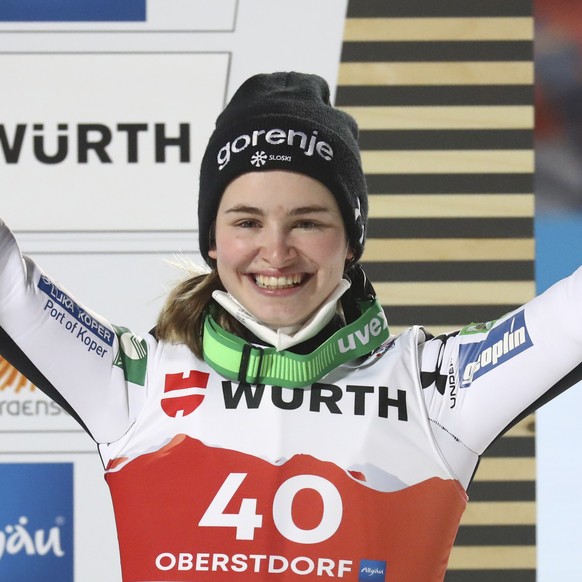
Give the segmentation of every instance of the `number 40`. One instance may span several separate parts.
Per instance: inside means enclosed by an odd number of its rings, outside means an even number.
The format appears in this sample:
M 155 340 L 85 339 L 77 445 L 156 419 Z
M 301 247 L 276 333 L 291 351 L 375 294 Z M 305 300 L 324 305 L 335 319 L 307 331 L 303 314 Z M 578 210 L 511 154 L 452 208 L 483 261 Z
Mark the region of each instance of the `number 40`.
M 306 544 L 315 544 L 329 539 L 338 529 L 342 519 L 343 509 L 342 499 L 337 489 L 330 481 L 316 475 L 297 475 L 283 482 L 275 493 L 272 508 L 273 520 L 278 531 L 287 539 L 294 542 Z M 233 498 L 246 477 L 247 473 L 230 473 L 218 491 L 199 522 L 200 527 L 230 527 L 236 529 L 236 540 L 254 540 L 255 529 L 263 527 L 263 516 L 257 513 L 257 499 L 243 498 L 237 513 L 226 513 L 226 508 Z M 292 505 L 296 494 L 303 489 L 315 490 L 320 496 L 323 502 L 323 512 L 319 524 L 312 529 L 301 529 L 293 522 Z

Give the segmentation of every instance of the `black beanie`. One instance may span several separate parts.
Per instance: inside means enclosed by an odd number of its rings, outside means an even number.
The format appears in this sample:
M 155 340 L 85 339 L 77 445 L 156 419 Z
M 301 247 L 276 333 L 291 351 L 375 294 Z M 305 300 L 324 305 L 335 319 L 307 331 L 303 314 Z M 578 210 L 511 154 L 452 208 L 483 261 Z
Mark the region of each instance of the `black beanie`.
M 218 116 L 215 129 L 210 139 L 201 164 L 198 209 L 200 253 L 209 264 L 210 229 L 215 220 L 222 194 L 231 181 L 244 173 L 282 169 L 307 175 L 323 183 L 333 194 L 340 209 L 354 256 L 354 262 L 360 258 L 363 250 L 368 209 L 366 184 L 357 141 L 358 128 L 354 118 L 330 105 L 330 90 L 325 80 L 318 76 L 293 72 L 254 75 L 242 84 L 222 113 Z

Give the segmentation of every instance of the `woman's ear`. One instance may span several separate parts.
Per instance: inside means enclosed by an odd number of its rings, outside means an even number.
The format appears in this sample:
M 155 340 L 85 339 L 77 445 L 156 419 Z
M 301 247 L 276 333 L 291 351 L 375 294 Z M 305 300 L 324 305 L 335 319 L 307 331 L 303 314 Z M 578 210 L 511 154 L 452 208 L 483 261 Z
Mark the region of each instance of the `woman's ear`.
M 353 266 L 355 262 L 354 259 L 355 255 L 355 251 L 350 247 L 347 249 L 345 261 L 344 274 Z
M 215 221 L 210 225 L 208 238 L 209 240 L 209 247 L 208 256 L 214 260 L 216 260 L 217 256 L 216 245 L 216 235 L 215 237 L 216 229 L 216 223 Z

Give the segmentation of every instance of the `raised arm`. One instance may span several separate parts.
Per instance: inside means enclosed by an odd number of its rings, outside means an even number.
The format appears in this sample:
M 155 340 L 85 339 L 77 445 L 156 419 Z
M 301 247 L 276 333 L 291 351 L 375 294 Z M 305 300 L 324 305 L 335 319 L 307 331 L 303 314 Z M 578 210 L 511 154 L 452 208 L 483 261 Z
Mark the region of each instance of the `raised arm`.
M 447 439 L 454 438 L 468 450 L 478 456 L 509 426 L 582 378 L 582 267 L 569 277 L 559 282 L 521 308 L 493 322 L 467 326 L 460 333 L 433 339 L 421 347 L 421 367 L 424 371 L 422 377 L 429 415 L 439 429 L 435 431 L 441 448 L 447 448 Z
M 76 301 L 72 295 L 52 280 L 29 258 L 22 255 L 13 234 L 4 223 L 0 220 L 0 354 L 57 402 L 73 413 L 98 442 L 114 441 L 127 431 L 144 397 L 145 387 L 126 382 L 123 368 L 123 358 L 120 354 L 118 334 L 111 324 Z M 146 341 L 142 340 L 144 350 L 147 351 Z

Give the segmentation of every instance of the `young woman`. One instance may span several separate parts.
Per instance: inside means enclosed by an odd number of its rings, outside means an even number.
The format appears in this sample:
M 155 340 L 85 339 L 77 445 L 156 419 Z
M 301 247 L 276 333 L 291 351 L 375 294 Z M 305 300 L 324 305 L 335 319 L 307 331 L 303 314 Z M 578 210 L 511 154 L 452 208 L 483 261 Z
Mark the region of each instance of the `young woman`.
M 0 228 L 0 345 L 3 355 L 79 419 L 99 446 L 115 508 L 124 582 L 196 580 L 200 581 L 313 580 L 327 579 L 426 582 L 442 580 L 478 457 L 504 429 L 580 376 L 582 357 L 582 269 L 521 308 L 494 321 L 435 338 L 419 327 L 390 338 L 384 313 L 358 262 L 365 240 L 367 201 L 354 120 L 330 106 L 328 87 L 320 77 L 293 73 L 254 76 L 243 84 L 219 118 L 201 165 L 198 227 L 201 253 L 211 272 L 190 277 L 172 291 L 155 330 L 143 338 L 92 313 L 21 254 L 7 226 Z

